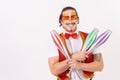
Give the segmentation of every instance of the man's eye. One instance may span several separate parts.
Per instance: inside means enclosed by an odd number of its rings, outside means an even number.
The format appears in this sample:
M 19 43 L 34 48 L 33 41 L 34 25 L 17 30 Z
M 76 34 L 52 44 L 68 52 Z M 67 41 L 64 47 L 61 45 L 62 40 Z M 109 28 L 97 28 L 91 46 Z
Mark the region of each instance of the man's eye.
M 69 20 L 69 16 L 63 16 L 62 19 L 65 20 Z
M 71 18 L 72 20 L 77 19 L 77 16 L 71 16 Z

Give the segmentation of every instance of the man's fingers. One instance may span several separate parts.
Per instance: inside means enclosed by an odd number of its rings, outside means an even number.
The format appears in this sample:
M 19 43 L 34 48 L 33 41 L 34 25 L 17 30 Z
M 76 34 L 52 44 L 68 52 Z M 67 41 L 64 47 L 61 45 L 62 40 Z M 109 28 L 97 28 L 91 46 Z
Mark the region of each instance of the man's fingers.
M 86 58 L 88 58 L 88 55 L 85 55 Z

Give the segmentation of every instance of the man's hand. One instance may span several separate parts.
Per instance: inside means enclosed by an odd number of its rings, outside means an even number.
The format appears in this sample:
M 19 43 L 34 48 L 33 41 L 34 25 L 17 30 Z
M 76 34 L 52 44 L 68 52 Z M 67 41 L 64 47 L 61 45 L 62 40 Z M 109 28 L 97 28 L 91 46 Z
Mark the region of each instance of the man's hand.
M 73 56 L 72 54 L 71 58 L 81 62 L 82 61 L 86 60 L 87 57 L 88 59 L 88 55 L 86 55 L 92 52 L 88 51 L 90 52 L 86 51 L 78 51 L 80 52 L 73 53 Z
M 80 69 L 80 62 L 79 62 L 74 59 L 69 59 L 68 64 L 71 69 Z

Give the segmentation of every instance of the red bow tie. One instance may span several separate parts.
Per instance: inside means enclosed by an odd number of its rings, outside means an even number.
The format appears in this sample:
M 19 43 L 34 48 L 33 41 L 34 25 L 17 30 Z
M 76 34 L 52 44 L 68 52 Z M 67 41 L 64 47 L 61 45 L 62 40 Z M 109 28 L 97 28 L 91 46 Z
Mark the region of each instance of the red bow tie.
M 70 36 L 71 37 L 75 39 L 77 38 L 77 33 L 71 33 L 73 34 L 67 33 L 65 33 L 65 37 L 67 40 Z

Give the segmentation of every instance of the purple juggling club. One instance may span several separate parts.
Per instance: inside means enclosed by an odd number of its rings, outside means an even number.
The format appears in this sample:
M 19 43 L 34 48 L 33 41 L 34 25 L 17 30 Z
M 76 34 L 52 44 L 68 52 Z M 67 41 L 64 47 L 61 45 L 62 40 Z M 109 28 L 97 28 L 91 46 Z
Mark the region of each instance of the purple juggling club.
M 98 37 L 92 45 L 88 50 L 88 51 L 92 51 L 103 44 L 104 43 L 105 43 L 111 34 L 113 32 L 110 30 L 106 30 L 106 31 L 99 35 Z

